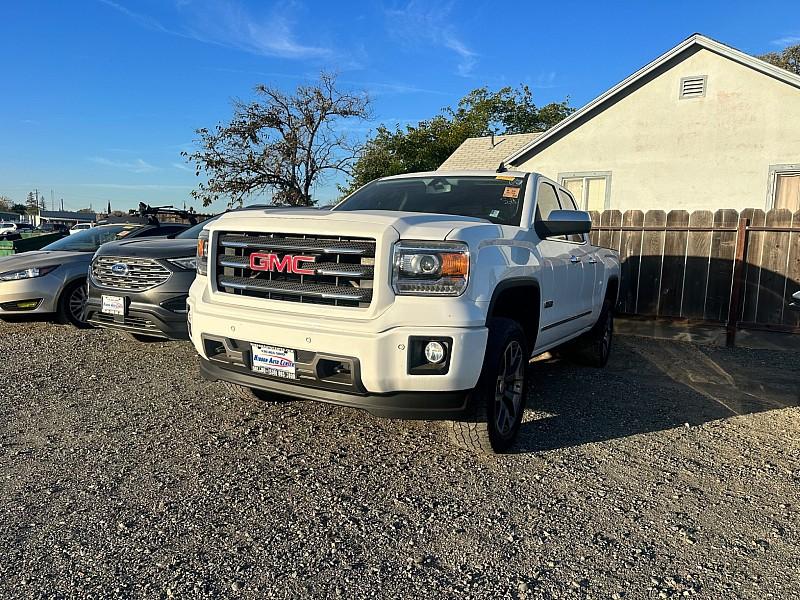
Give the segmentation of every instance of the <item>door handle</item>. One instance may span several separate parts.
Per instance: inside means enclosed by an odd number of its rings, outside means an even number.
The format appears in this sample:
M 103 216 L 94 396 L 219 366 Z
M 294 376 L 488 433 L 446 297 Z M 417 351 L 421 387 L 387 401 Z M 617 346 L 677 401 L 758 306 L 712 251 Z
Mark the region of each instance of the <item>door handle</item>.
M 588 263 L 592 264 L 596 264 L 598 262 L 595 258 L 591 257 L 588 261 Z
M 570 258 L 570 262 L 573 263 L 579 263 L 581 259 L 580 258 L 580 257 L 573 255 L 571 255 Z

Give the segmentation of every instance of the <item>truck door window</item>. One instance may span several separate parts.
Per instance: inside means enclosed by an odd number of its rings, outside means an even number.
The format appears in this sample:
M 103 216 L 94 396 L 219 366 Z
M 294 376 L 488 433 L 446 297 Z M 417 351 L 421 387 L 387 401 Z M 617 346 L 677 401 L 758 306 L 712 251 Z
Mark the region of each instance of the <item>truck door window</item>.
M 535 217 L 537 221 L 547 220 L 550 214 L 553 210 L 557 210 L 561 208 L 555 187 L 547 182 L 541 182 L 538 190 Z M 551 236 L 547 239 L 566 241 L 566 236 Z
M 578 210 L 577 206 L 573 197 L 566 191 L 559 189 L 558 191 L 561 208 L 569 210 Z M 567 239 L 575 243 L 583 243 L 585 239 L 583 234 L 572 234 L 566 237 Z

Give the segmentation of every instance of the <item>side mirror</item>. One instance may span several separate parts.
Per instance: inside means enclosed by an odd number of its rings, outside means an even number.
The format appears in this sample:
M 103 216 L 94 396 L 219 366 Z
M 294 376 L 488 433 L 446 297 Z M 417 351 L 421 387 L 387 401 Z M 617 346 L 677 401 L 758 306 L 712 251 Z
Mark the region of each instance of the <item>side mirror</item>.
M 589 233 L 592 223 L 590 215 L 586 211 L 570 210 L 552 210 L 546 220 L 540 220 L 535 222 L 535 228 L 538 234 L 543 238 L 553 236 Z

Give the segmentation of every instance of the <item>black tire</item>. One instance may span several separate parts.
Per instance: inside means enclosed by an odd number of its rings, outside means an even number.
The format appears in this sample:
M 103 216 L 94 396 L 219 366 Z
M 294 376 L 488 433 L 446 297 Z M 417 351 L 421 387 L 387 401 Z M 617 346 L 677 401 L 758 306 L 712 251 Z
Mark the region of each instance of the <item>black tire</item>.
M 94 326 L 83 320 L 83 312 L 86 299 L 88 295 L 87 282 L 84 278 L 70 283 L 64 289 L 58 299 L 56 311 L 56 322 L 63 324 L 71 324 L 80 329 L 87 329 Z
M 529 351 L 522 328 L 515 320 L 504 318 L 493 318 L 488 322 L 489 333 L 483 366 L 479 380 L 468 400 L 468 413 L 462 420 L 445 422 L 451 440 L 457 445 L 468 450 L 488 454 L 507 452 L 516 441 L 525 407 L 526 393 L 526 373 L 529 360 Z
M 248 401 L 269 401 L 273 402 L 278 401 L 280 397 L 266 391 L 248 387 L 224 381 L 220 382 L 223 386 L 233 397 Z
M 613 335 L 613 307 L 611 298 L 606 298 L 597 322 L 591 330 L 573 342 L 567 349 L 566 355 L 579 364 L 599 368 L 605 367 L 609 359 Z

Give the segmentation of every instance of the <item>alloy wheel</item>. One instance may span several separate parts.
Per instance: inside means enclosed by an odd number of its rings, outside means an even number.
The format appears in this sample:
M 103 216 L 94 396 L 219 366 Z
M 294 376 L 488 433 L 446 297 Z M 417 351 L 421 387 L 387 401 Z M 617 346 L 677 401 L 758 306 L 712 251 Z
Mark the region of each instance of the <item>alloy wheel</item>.
M 608 355 L 610 351 L 611 340 L 613 332 L 613 316 L 609 310 L 606 315 L 604 326 L 603 335 L 601 342 L 602 346 L 602 356 L 604 357 Z
M 503 365 L 497 379 L 495 394 L 495 423 L 497 431 L 501 436 L 508 436 L 513 429 L 522 406 L 525 363 L 521 344 L 513 339 L 506 347 L 503 354 Z
M 71 316 L 78 322 L 83 323 L 83 314 L 84 306 L 88 297 L 86 285 L 78 285 L 73 291 L 69 298 L 68 306 Z

